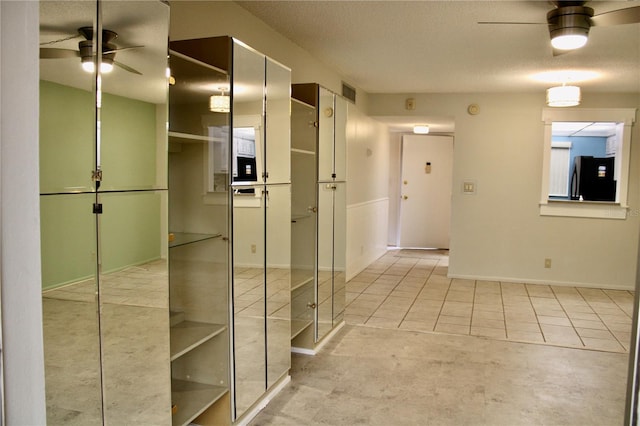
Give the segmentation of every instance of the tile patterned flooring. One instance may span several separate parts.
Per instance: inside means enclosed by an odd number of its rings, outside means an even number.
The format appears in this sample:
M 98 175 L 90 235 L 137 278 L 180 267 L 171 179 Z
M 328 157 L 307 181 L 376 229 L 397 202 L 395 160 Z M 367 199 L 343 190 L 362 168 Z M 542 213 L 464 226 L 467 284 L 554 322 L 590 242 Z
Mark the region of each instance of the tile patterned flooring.
M 630 291 L 472 280 L 447 278 L 448 252 L 440 250 L 391 250 L 347 283 L 347 305 L 345 318 L 347 323 L 380 328 L 479 336 L 486 338 L 621 353 L 628 352 L 632 321 L 634 296 Z

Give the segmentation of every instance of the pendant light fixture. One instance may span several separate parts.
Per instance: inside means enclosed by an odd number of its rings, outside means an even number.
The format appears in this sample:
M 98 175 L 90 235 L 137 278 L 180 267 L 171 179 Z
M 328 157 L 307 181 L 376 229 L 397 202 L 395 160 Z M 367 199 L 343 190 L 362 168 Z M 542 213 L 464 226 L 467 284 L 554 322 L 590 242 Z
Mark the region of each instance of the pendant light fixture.
M 214 95 L 210 96 L 209 103 L 209 110 L 213 112 L 217 112 L 226 113 L 230 112 L 230 96 L 224 94 L 225 88 L 219 88 L 222 94 L 218 95 Z
M 549 107 L 570 107 L 579 105 L 581 100 L 581 91 L 579 86 L 567 86 L 564 82 L 563 85 L 549 88 L 546 93 L 546 102 Z

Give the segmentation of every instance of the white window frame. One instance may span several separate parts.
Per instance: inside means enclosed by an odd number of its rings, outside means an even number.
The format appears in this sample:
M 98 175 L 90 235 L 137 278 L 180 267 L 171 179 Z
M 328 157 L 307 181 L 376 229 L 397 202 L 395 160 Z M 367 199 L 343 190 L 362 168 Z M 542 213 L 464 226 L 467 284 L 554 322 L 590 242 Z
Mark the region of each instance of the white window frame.
M 558 216 L 581 217 L 615 219 L 626 219 L 628 208 L 627 200 L 632 126 L 635 121 L 636 113 L 636 108 L 606 108 L 600 109 L 578 108 L 544 108 L 542 112 L 542 120 L 544 124 L 544 137 L 542 178 L 540 206 L 540 215 L 547 216 Z M 549 199 L 550 164 L 552 144 L 552 122 L 579 122 L 615 122 L 621 124 L 622 136 L 619 147 L 619 164 L 616 164 L 618 180 L 615 202 L 571 201 Z

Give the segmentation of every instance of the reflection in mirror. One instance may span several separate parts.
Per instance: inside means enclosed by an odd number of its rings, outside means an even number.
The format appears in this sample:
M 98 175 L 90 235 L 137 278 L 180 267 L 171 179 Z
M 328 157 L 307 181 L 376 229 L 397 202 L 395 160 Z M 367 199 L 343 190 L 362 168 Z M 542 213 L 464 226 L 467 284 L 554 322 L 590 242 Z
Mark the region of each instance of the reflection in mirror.
M 269 143 L 265 151 L 265 162 L 268 175 L 267 181 L 266 226 L 266 257 L 267 271 L 266 275 L 267 319 L 267 389 L 288 373 L 290 368 L 291 300 L 291 202 L 290 129 L 291 125 L 290 100 L 291 84 L 290 70 L 268 59 L 266 63 L 266 105 L 268 109 L 266 116 L 266 139 Z
M 43 320 L 48 424 L 165 423 L 170 415 L 168 347 L 168 298 L 166 256 L 166 42 L 168 34 L 168 6 L 160 1 L 137 2 L 44 1 L 40 5 L 41 29 L 40 94 L 41 228 L 43 272 Z M 99 64 L 114 64 L 110 72 Z
M 337 184 L 329 183 L 320 183 L 318 186 L 318 224 L 317 235 L 318 257 L 316 298 L 317 302 L 317 312 L 316 341 L 320 340 L 331 331 L 333 324 L 333 256 L 334 232 L 333 228 L 334 214 L 334 192 Z
M 346 183 L 335 183 L 334 198 L 334 215 L 333 270 L 333 327 L 335 327 L 343 321 L 346 304 L 346 200 Z
M 600 201 L 618 202 L 618 184 L 620 180 L 621 148 L 623 124 L 614 122 L 552 122 L 552 134 L 549 177 L 549 200 Z
M 266 366 L 265 305 L 265 226 L 264 222 L 265 204 L 263 185 L 251 186 L 234 184 L 233 209 L 233 282 L 234 332 L 233 341 L 235 385 L 234 406 L 234 420 L 242 415 L 265 391 Z M 232 103 L 234 134 L 236 127 L 240 128 L 251 127 L 256 129 L 255 136 L 260 135 L 263 130 L 262 119 L 264 102 L 265 60 L 264 56 L 243 45 L 234 42 Z M 255 151 L 257 169 L 264 157 L 262 146 L 256 146 Z M 262 177 L 258 173 L 258 180 L 262 181 Z
M 48 424 L 70 424 L 95 425 L 102 424 L 102 393 L 96 271 L 97 267 L 97 248 L 95 220 L 90 208 L 95 200 L 91 176 L 95 154 L 95 76 L 82 71 L 80 60 L 73 52 L 78 51 L 78 38 L 63 40 L 77 34 L 78 24 L 91 27 L 94 23 L 96 2 L 40 2 L 40 41 L 41 45 L 40 76 L 40 159 L 42 283 L 43 287 L 43 330 Z

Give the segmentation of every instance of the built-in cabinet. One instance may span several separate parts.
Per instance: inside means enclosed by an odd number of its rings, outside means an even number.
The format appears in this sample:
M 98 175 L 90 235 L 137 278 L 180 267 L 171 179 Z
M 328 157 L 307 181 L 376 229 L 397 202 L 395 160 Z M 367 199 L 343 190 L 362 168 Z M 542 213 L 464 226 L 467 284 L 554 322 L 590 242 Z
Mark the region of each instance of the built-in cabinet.
M 292 284 L 291 289 L 292 311 L 291 343 L 295 350 L 313 353 L 320 343 L 343 322 L 345 304 L 346 223 L 346 128 L 347 106 L 345 99 L 317 84 L 293 84 L 292 89 L 291 150 L 292 176 Z
M 169 237 L 170 318 L 172 422 L 175 426 L 188 424 L 205 412 L 230 422 L 229 400 L 230 384 L 229 350 L 229 188 L 226 182 L 225 154 L 228 150 L 230 112 L 210 112 L 208 94 L 199 88 L 198 84 L 211 84 L 229 87 L 228 72 L 173 51 L 170 56 L 171 82 L 169 93 Z
M 169 136 L 170 214 L 170 302 L 173 324 L 171 330 L 174 424 L 222 424 L 242 421 L 251 417 L 266 397 L 288 381 L 290 364 L 291 199 L 290 142 L 290 70 L 229 36 L 171 42 L 171 72 Z M 207 396 L 195 404 L 192 395 L 196 391 Z
M 48 425 L 146 424 L 166 425 L 170 424 L 169 325 L 167 258 L 167 83 L 166 79 L 169 8 L 165 2 L 41 1 L 40 6 L 39 116 L 40 216 L 42 279 L 42 312 L 47 413 Z

